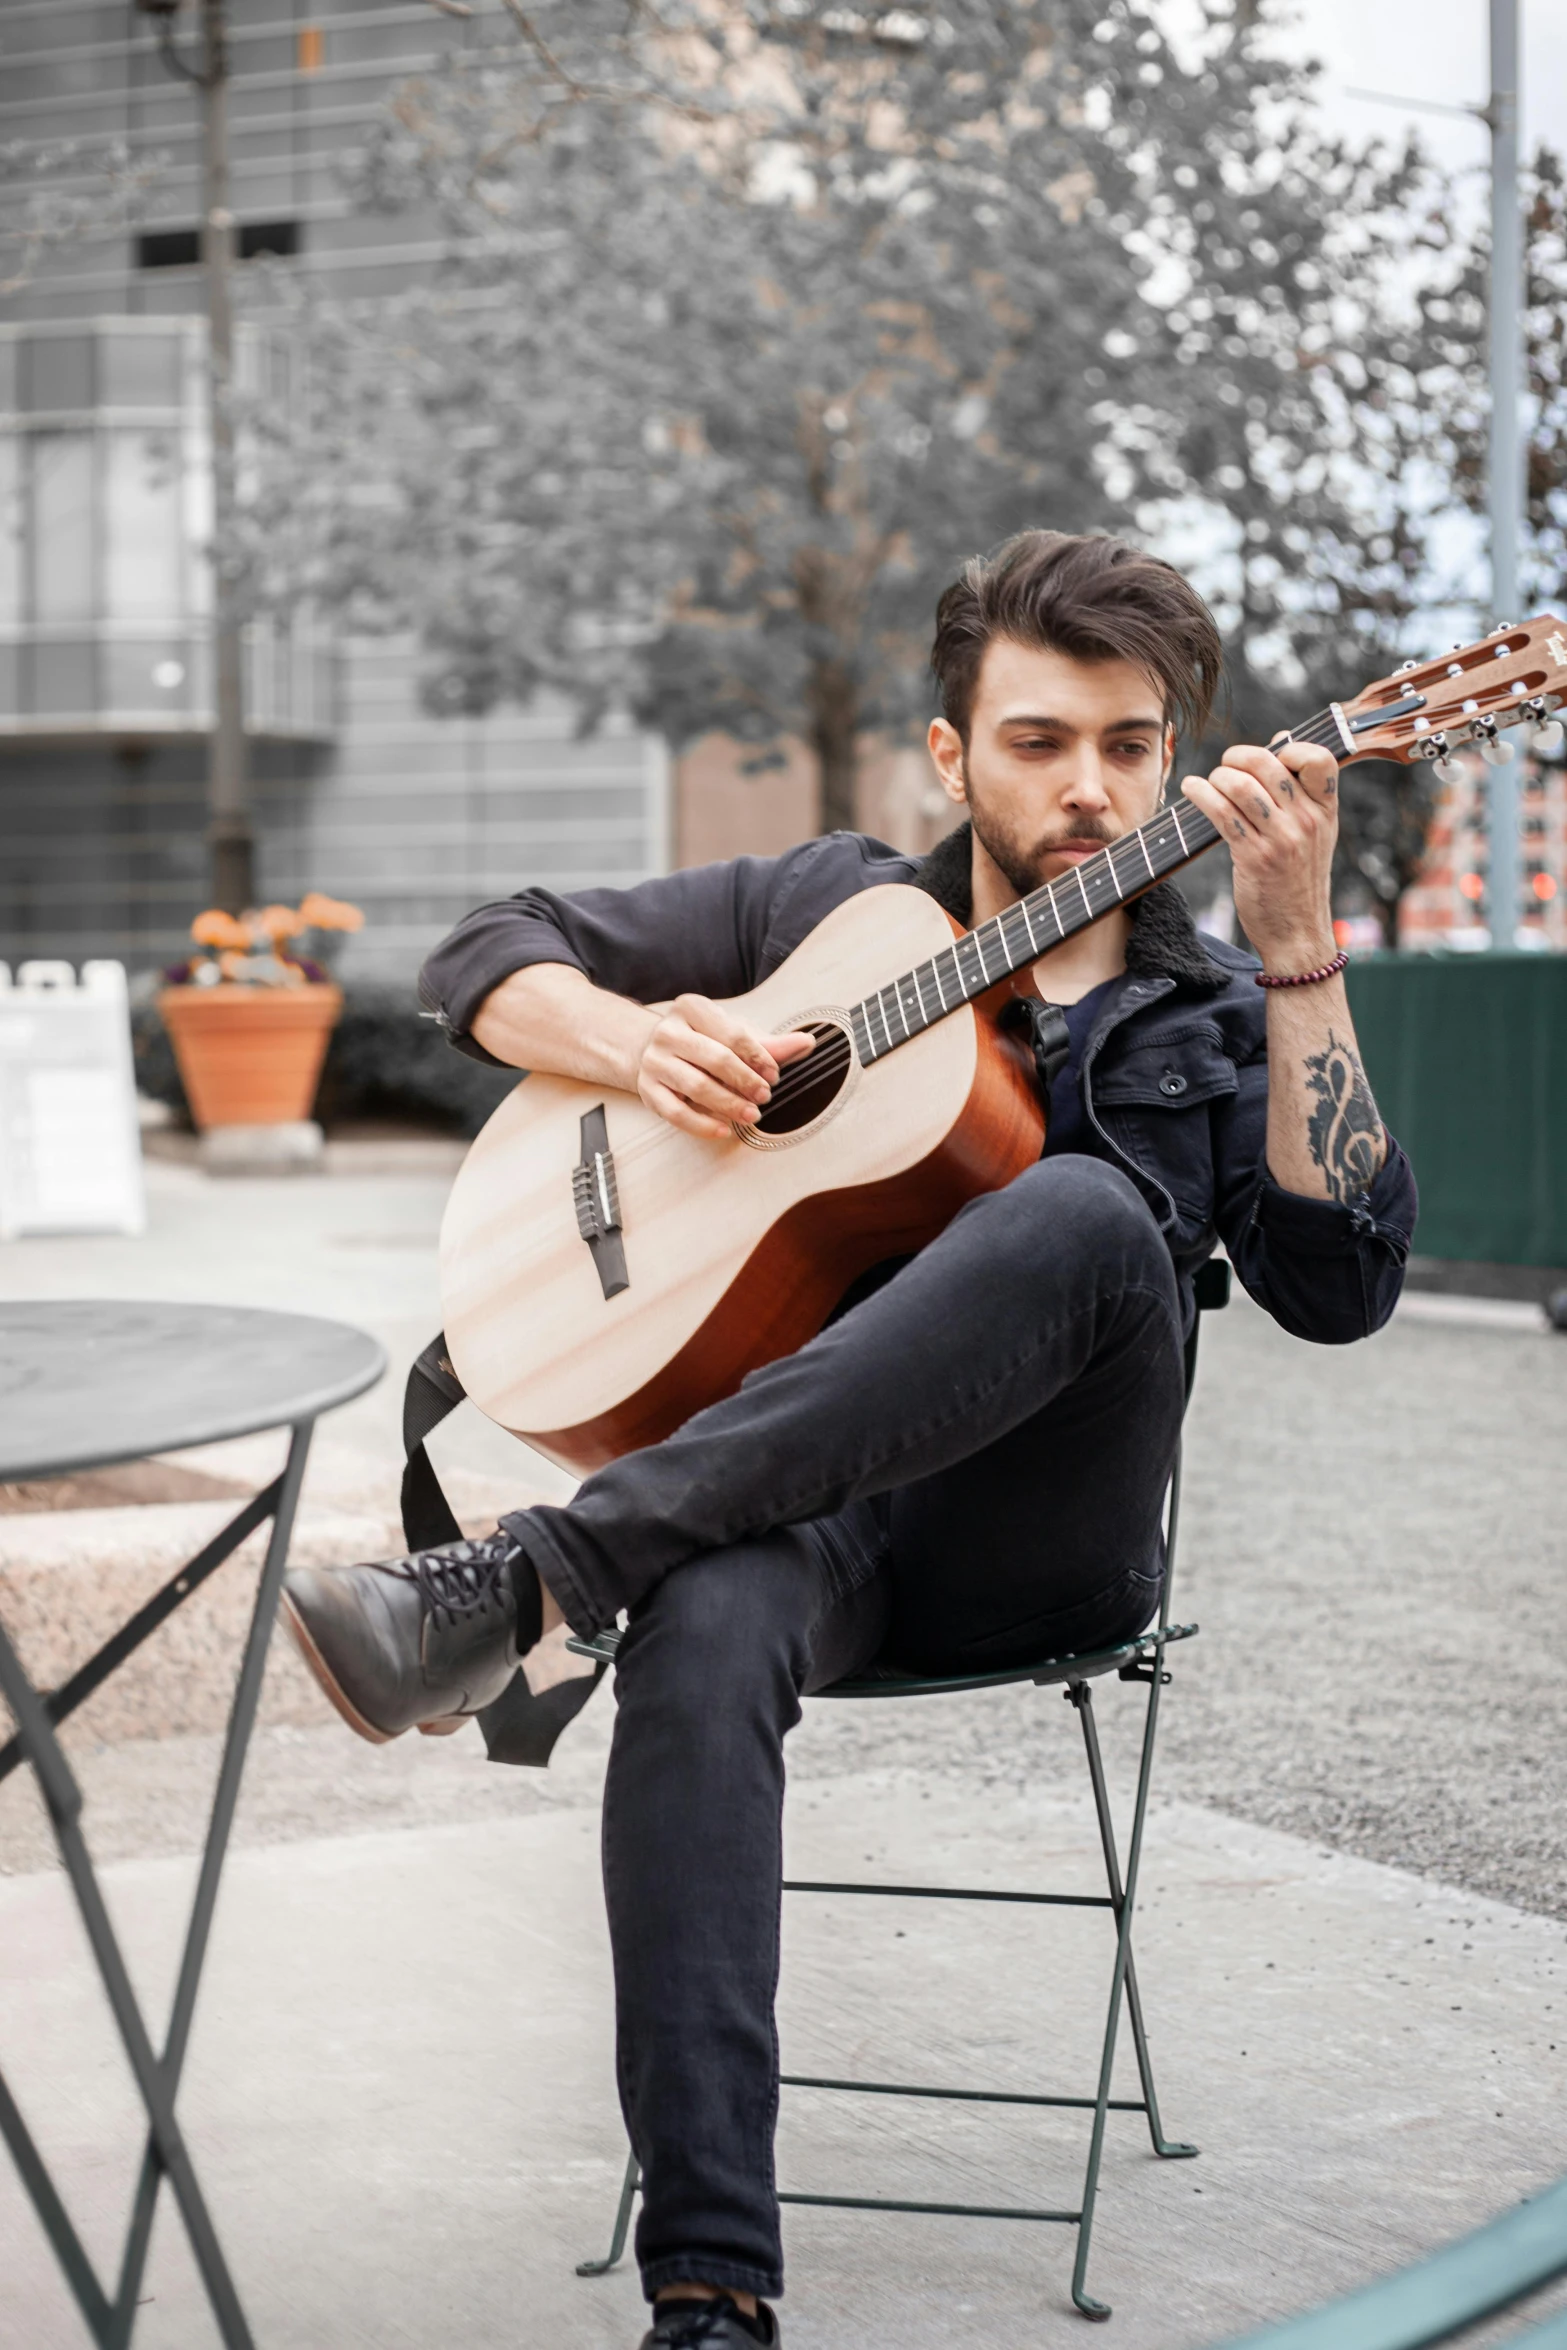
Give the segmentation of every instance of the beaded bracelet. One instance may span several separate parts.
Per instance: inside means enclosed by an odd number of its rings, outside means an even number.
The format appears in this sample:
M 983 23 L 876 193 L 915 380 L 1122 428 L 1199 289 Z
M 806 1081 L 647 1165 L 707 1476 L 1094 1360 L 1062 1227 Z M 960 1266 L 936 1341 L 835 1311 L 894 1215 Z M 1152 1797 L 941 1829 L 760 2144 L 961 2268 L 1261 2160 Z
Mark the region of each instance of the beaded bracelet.
M 1264 988 L 1303 987 L 1328 980 L 1345 969 L 1349 960 L 1348 951 L 1341 950 L 1324 966 L 1301 974 L 1287 975 L 1273 975 L 1260 971 L 1254 975 L 1254 984 Z

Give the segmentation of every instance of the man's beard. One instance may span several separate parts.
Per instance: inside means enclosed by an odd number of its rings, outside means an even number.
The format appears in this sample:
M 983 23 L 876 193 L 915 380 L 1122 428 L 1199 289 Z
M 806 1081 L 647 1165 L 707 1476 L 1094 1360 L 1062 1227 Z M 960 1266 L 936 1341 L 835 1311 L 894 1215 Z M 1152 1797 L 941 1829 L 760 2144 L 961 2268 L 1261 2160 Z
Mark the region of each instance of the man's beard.
M 1108 845 L 1121 836 L 1101 819 L 1082 818 L 1069 826 L 1058 826 L 1029 843 L 998 825 L 988 810 L 983 810 L 969 789 L 968 807 L 974 834 L 1019 897 L 1026 896 L 1044 884 L 1044 864 L 1051 854 L 1069 841 L 1075 844 L 1089 841 Z

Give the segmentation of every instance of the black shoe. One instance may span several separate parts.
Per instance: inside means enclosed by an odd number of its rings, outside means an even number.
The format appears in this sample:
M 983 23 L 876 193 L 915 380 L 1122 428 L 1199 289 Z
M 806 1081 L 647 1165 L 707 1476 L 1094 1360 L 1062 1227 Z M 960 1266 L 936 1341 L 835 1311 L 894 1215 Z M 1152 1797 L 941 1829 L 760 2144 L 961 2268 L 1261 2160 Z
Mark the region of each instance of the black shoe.
M 523 1555 L 511 1535 L 501 1529 L 480 1541 L 462 1540 L 393 1560 L 335 1569 L 290 1571 L 284 1578 L 282 1612 L 313 1673 L 343 1718 L 367 1741 L 386 1742 L 413 1727 L 451 1730 L 502 1694 L 525 1652 L 539 1638 L 541 1605 L 531 1568 L 525 1570 L 524 1587 L 535 1595 L 531 1622 L 520 1624 L 511 1568 Z
M 755 2325 L 743 2317 L 734 2301 L 724 2294 L 716 2299 L 671 2300 L 655 2307 L 655 2323 L 644 2338 L 639 2350 L 758 2350 L 776 2350 L 782 2339 L 775 2311 L 760 2301 Z

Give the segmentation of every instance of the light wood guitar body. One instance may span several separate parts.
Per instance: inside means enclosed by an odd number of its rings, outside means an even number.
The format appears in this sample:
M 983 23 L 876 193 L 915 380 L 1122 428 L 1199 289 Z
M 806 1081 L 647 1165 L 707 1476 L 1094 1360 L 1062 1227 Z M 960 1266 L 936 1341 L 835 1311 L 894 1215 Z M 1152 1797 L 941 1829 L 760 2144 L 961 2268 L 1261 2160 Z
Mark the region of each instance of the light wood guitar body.
M 493 1419 L 579 1474 L 670 1433 L 695 1411 L 735 1390 L 749 1370 L 794 1350 L 816 1333 L 851 1280 L 875 1263 L 925 1246 L 969 1198 L 1004 1185 L 1039 1156 L 1044 1130 L 1027 1051 L 994 1024 L 1009 988 L 964 1005 L 869 1067 L 843 1049 L 833 1020 L 897 972 L 951 947 L 958 928 L 927 893 L 895 884 L 866 891 L 834 911 L 766 982 L 733 1005 L 761 1034 L 818 1024 L 817 1062 L 842 1070 L 841 1087 L 795 1129 L 715 1142 L 682 1134 L 627 1093 L 535 1073 L 490 1117 L 459 1173 L 442 1226 L 444 1325 L 451 1360 L 470 1397 Z M 627 1285 L 608 1296 L 603 1254 L 584 1237 L 583 1218 L 616 1210 Z M 602 1106 L 609 1166 L 594 1169 L 582 1126 Z

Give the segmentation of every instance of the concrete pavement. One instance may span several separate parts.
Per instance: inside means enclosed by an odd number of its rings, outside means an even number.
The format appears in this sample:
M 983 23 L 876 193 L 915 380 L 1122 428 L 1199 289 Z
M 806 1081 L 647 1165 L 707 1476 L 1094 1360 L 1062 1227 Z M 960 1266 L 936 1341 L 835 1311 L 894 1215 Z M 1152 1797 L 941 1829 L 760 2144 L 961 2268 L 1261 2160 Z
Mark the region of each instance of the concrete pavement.
M 487 1820 L 242 1849 L 231 1864 L 191 2060 L 185 2116 L 257 2336 L 267 2350 L 364 2343 L 380 2350 L 623 2350 L 641 2329 L 634 2274 L 578 2281 L 574 2262 L 604 2249 L 623 2153 L 612 2083 L 608 1962 L 598 1893 L 595 1810 L 578 1803 Z M 1091 2276 L 1126 2350 L 1201 2344 L 1347 2287 L 1480 2221 L 1567 2165 L 1567 1967 L 1555 1925 L 1176 1803 L 1157 1817 L 1139 1949 L 1167 2126 L 1201 2144 L 1197 2162 L 1156 2163 L 1135 2116 L 1113 2123 Z M 782 2034 L 791 2069 L 1089 2091 L 1110 1936 L 1102 1912 L 1048 1917 L 799 1896 L 787 1906 Z M 963 2350 L 1083 2339 L 1068 2296 L 1069 2229 L 788 2211 L 787 2338 L 796 2350 Z M 135 2113 L 60 1878 L 44 1873 L 0 1884 L 0 1952 L 7 2070 L 100 2250 L 114 2243 L 136 2151 Z M 790 1858 L 802 1871 L 1094 1887 L 1088 1807 L 1053 1792 L 975 1800 L 933 1776 L 881 1773 L 805 1784 L 791 1808 Z M 946 2199 L 1076 2201 L 1083 2119 L 786 2092 L 779 2175 L 787 2186 Z M 84 2335 L 11 2176 L 0 2169 L 0 2335 L 34 2350 L 74 2350 Z M 120 1862 L 109 1871 L 113 1909 L 147 1986 L 165 1986 L 190 1864 L 166 1859 Z M 138 2337 L 145 2350 L 194 2350 L 212 2338 L 183 2242 L 164 2211 Z
M 1197 2164 L 1156 2164 L 1127 2116 L 1111 2138 L 1093 2276 L 1127 2345 L 1197 2344 L 1341 2289 L 1458 2231 L 1567 2167 L 1567 1801 L 1559 1462 L 1567 1344 L 1510 1309 L 1423 1298 L 1379 1341 L 1341 1353 L 1296 1346 L 1243 1303 L 1208 1327 L 1193 1420 L 1182 1612 L 1204 1626 L 1177 1662 L 1138 1934 L 1167 2126 L 1204 2147 Z M 281 1680 L 252 1761 L 191 2060 L 188 2119 L 261 2345 L 630 2345 L 641 2321 L 633 2278 L 578 2282 L 574 2260 L 601 2248 L 621 2163 L 595 1832 L 611 1700 L 598 1698 L 545 1776 L 492 1769 L 473 1737 L 363 1748 Z M 1089 2088 L 1095 2013 L 1108 1968 L 1104 1919 L 800 1899 L 787 1914 L 784 2031 L 794 2069 Z M 812 1706 L 793 1744 L 789 1836 L 802 1870 L 1094 1886 L 1074 1720 L 1054 1691 L 889 1707 Z M 430 1173 L 216 1184 L 183 1167 L 155 1166 L 146 1240 L 12 1244 L 0 1253 L 0 1287 L 13 1294 L 205 1296 L 338 1313 L 378 1330 L 402 1365 L 438 1321 L 431 1242 L 445 1182 Z M 1067 2230 L 792 2211 L 787 2339 L 810 2348 L 1075 2340 Z M 134 2110 L 35 1799 L 19 1774 L 0 1798 L 0 2057 L 107 2259 L 134 2161 Z M 1078 2121 L 797 2094 L 786 2103 L 779 2167 L 786 2184 L 1002 2200 L 1069 2200 L 1082 2141 Z M 208 1725 L 165 1739 L 96 1737 L 89 1709 L 73 1748 L 116 1911 L 148 1984 L 166 1981 L 217 1743 Z M 323 1429 L 314 1505 L 320 1517 L 385 1519 L 395 1489 L 397 1396 L 392 1380 Z M 0 2341 L 49 2350 L 86 2339 L 12 2176 L 0 2162 Z M 175 2225 L 161 2220 L 138 2343 L 187 2350 L 212 2339 Z M 437 1439 L 473 1507 L 554 1474 L 470 1414 Z M 148 1526 L 155 1508 L 33 1521 L 67 1559 Z M 1138 1693 L 1111 1685 L 1102 1701 L 1123 1807 Z

